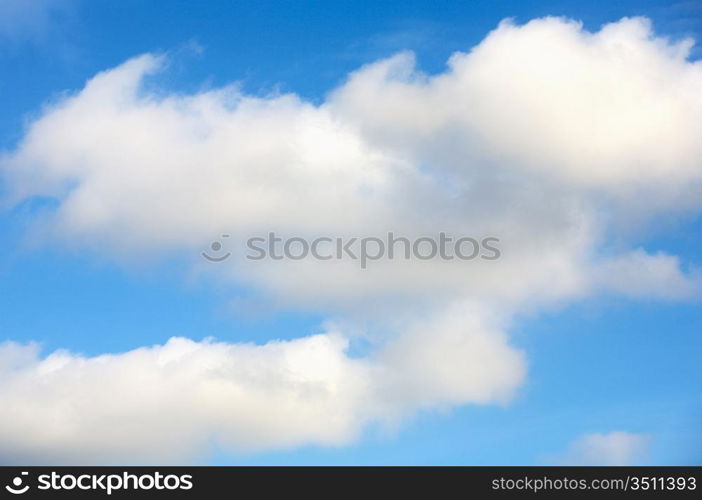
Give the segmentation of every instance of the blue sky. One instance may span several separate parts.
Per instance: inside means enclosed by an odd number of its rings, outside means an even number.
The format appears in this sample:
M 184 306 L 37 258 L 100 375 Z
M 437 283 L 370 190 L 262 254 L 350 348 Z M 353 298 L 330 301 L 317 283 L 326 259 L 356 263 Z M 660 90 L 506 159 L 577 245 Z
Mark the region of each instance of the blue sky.
M 430 75 L 442 74 L 452 53 L 473 48 L 506 17 L 519 25 L 544 16 L 563 16 L 582 21 L 584 30 L 594 31 L 623 17 L 646 16 L 652 20 L 656 34 L 676 41 L 688 37 L 702 38 L 702 12 L 695 2 L 632 1 L 594 2 L 557 1 L 373 2 L 208 2 L 104 1 L 61 0 L 28 2 L 21 17 L 13 6 L 0 13 L 24 29 L 0 26 L 0 147 L 9 154 L 19 151 L 28 128 L 56 103 L 76 95 L 92 77 L 143 53 L 169 53 L 168 69 L 148 82 L 157 94 L 191 95 L 238 81 L 245 95 L 262 96 L 291 92 L 314 104 L 324 103 L 329 91 L 343 84 L 351 71 L 405 50 L 415 51 L 418 67 Z M 668 300 L 605 292 L 558 299 L 538 309 L 520 308 L 509 315 L 509 345 L 525 353 L 527 374 L 508 401 L 477 405 L 470 401 L 414 410 L 390 427 L 371 419 L 354 438 L 339 444 L 307 442 L 243 452 L 222 440 L 180 460 L 220 464 L 534 464 L 579 462 L 583 437 L 621 432 L 646 444 L 624 461 L 655 464 L 700 464 L 702 460 L 702 368 L 702 313 L 698 297 Z M 40 342 L 43 355 L 62 348 L 89 357 L 166 343 L 174 335 L 200 341 L 210 336 L 228 343 L 288 340 L 324 330 L 325 321 L 344 316 L 338 309 L 271 299 L 240 280 L 229 281 L 193 270 L 191 244 L 123 258 L 106 237 L 48 236 L 35 223 L 55 202 L 38 197 L 5 208 L 0 214 L 0 341 Z M 693 204 L 651 218 L 643 231 L 629 218 L 622 219 L 634 235 L 621 245 L 615 241 L 603 253 L 623 246 L 679 256 L 683 269 L 698 264 L 702 241 L 699 211 Z M 0 434 L 0 461 L 111 461 L 88 454 L 67 458 L 60 454 L 35 455 L 13 442 L 4 446 Z M 131 462 L 150 461 L 149 455 L 114 455 Z M 2 192 L 11 193 L 14 182 L 0 175 Z M 702 53 L 696 46 L 687 59 L 694 62 Z M 626 233 L 619 227 L 607 227 L 609 234 Z

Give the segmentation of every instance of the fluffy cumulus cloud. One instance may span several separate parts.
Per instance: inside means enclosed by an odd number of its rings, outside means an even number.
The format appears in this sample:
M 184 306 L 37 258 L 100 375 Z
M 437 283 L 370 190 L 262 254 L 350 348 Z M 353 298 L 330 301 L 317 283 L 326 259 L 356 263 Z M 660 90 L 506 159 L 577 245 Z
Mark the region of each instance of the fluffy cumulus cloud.
M 164 345 L 138 349 L 127 353 L 86 358 L 58 351 L 43 359 L 38 358 L 35 348 L 5 344 L 0 353 L 12 353 L 24 348 L 24 359 L 13 366 L 0 366 L 3 383 L 0 392 L 5 403 L 0 420 L 3 459 L 37 459 L 63 462 L 77 459 L 103 462 L 139 458 L 164 460 L 164 448 L 172 461 L 186 460 L 210 440 L 244 449 L 291 445 L 309 442 L 336 444 L 348 441 L 358 431 L 358 411 L 367 392 L 369 372 L 367 363 L 350 359 L 344 355 L 345 339 L 333 334 L 321 334 L 289 342 L 272 342 L 263 346 L 206 342 L 199 343 L 183 338 L 172 338 Z
M 478 322 L 458 309 L 436 324 L 430 324 L 401 341 L 392 342 L 368 358 L 351 357 L 348 352 L 349 340 L 335 329 L 290 341 L 273 341 L 263 345 L 239 344 L 172 338 L 164 345 L 141 348 L 125 353 L 87 358 L 59 350 L 42 359 L 36 345 L 0 344 L 0 396 L 4 406 L 0 416 L 0 461 L 82 462 L 167 461 L 178 463 L 205 454 L 212 445 L 243 452 L 308 444 L 342 445 L 357 437 L 367 422 L 381 421 L 393 426 L 411 410 L 471 402 L 507 401 L 525 373 L 523 356 L 507 346 L 499 332 L 484 331 Z
M 639 434 L 621 431 L 615 431 L 604 434 L 600 433 L 586 434 L 575 440 L 564 455 L 555 458 L 554 462 L 563 465 L 611 465 L 615 466 L 630 465 L 640 465 L 644 463 L 650 443 L 650 436 L 643 434 Z
M 642 227 L 655 215 L 697 212 L 702 188 L 702 63 L 687 60 L 692 41 L 656 38 L 645 19 L 623 19 L 591 34 L 569 19 L 545 18 L 519 26 L 505 21 L 469 52 L 453 54 L 444 73 L 428 76 L 417 69 L 407 52 L 360 68 L 318 106 L 291 94 L 260 96 L 245 95 L 236 85 L 187 95 L 144 84 L 153 74 L 167 70 L 167 57 L 146 53 L 91 78 L 84 88 L 47 107 L 29 126 L 21 143 L 0 159 L 9 204 L 42 196 L 54 200 L 49 209 L 37 214 L 35 232 L 45 238 L 123 258 L 179 251 L 197 257 L 212 239 L 226 232 L 233 257 L 215 267 L 201 260 L 193 266 L 245 285 L 276 303 L 318 310 L 340 325 L 322 334 L 259 346 L 173 339 L 165 345 L 88 359 L 58 352 L 44 359 L 11 343 L 0 348 L 0 393 L 7 409 L 0 418 L 0 444 L 17 456 L 56 456 L 51 450 L 103 460 L 113 453 L 142 460 L 192 452 L 210 441 L 245 450 L 313 443 L 344 443 L 358 434 L 368 422 L 396 422 L 418 409 L 507 402 L 525 378 L 525 355 L 508 341 L 509 325 L 521 314 L 600 292 L 669 299 L 690 299 L 702 293 L 700 273 L 673 255 L 645 252 L 633 238 L 617 237 L 617 247 L 607 244 L 613 231 L 634 219 Z M 395 234 L 413 238 L 445 232 L 451 236 L 499 237 L 500 260 L 378 259 L 363 270 L 353 260 L 246 260 L 244 240 L 272 231 L 283 237 L 357 237 Z M 358 335 L 371 346 L 361 357 L 351 354 Z M 14 351 L 26 353 L 12 366 L 2 366 Z

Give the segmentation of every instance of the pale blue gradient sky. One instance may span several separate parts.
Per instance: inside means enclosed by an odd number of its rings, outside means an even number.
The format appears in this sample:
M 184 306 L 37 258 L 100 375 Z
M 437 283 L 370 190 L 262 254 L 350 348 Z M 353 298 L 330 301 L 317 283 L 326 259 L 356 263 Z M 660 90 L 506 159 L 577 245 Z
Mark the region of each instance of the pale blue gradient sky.
M 0 31 L 0 148 L 11 149 L 22 135 L 24 124 L 61 93 L 75 91 L 91 76 L 140 53 L 165 50 L 179 53 L 168 75 L 168 88 L 185 91 L 241 80 L 247 93 L 266 93 L 277 87 L 318 102 L 354 68 L 404 49 L 414 50 L 424 71 L 439 72 L 452 51 L 469 49 L 507 16 L 522 21 L 545 15 L 563 15 L 582 20 L 589 29 L 625 16 L 646 15 L 652 19 L 657 32 L 676 38 L 692 35 L 702 40 L 702 12 L 695 2 L 635 1 L 590 2 L 552 1 L 375 2 L 221 1 L 190 1 L 64 1 L 39 27 L 24 34 Z M 561 453 L 580 435 L 618 430 L 651 435 L 650 464 L 702 464 L 702 334 L 702 310 L 698 303 L 659 303 L 602 297 L 521 321 L 513 335 L 514 343 L 528 352 L 529 376 L 517 399 L 507 406 L 470 406 L 441 413 L 420 414 L 395 432 L 370 428 L 356 445 L 334 448 L 314 447 L 242 456 L 220 450 L 200 460 L 211 464 L 540 464 Z M 27 204 L 0 214 L 0 340 L 40 341 L 46 353 L 60 347 L 91 355 L 164 342 L 175 334 L 197 339 L 213 336 L 223 341 L 263 341 L 317 330 L 321 317 L 309 312 L 274 311 L 243 314 L 230 306 L 231 296 L 247 296 L 250 291 L 190 278 L 178 255 L 152 266 L 126 269 L 94 253 L 68 252 L 59 248 L 32 248 L 25 239 L 26 223 L 38 206 Z M 676 221 L 643 245 L 648 251 L 665 250 L 697 263 L 702 249 L 702 223 L 695 219 Z

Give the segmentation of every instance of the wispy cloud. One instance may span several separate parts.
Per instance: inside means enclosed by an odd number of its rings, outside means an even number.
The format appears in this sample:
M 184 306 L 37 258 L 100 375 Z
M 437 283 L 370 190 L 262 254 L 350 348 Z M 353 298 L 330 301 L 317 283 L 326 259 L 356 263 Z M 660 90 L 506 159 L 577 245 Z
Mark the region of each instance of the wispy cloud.
M 560 465 L 644 465 L 651 439 L 649 435 L 618 431 L 604 433 L 595 433 L 582 436 L 574 441 L 563 455 L 551 458 L 550 462 Z
M 42 39 L 51 28 L 52 21 L 56 14 L 66 10 L 76 0 L 3 0 L 0 4 L 0 39 L 4 38 L 14 41 L 35 40 Z

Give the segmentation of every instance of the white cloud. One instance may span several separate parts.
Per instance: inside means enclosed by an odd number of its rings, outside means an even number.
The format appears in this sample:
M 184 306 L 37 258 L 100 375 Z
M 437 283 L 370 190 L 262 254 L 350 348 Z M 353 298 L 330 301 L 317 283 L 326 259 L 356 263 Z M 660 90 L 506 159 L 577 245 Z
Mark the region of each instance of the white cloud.
M 90 248 L 119 259 L 175 251 L 197 256 L 217 234 L 231 233 L 233 258 L 215 268 L 220 275 L 248 285 L 278 303 L 316 309 L 346 326 L 336 337 L 307 337 L 272 348 L 193 344 L 193 352 L 218 352 L 217 364 L 244 364 L 224 377 L 226 387 L 244 387 L 238 410 L 205 405 L 227 415 L 227 426 L 212 413 L 182 414 L 171 423 L 192 438 L 187 449 L 214 436 L 235 448 L 342 442 L 358 434 L 364 422 L 399 419 L 419 408 L 508 401 L 524 377 L 524 355 L 510 346 L 505 332 L 515 315 L 607 290 L 628 295 L 686 299 L 699 293 L 699 275 L 685 272 L 676 256 L 644 253 L 634 241 L 618 255 L 605 255 L 606 235 L 632 218 L 645 222 L 650 215 L 700 208 L 702 106 L 702 64 L 685 60 L 691 44 L 655 38 L 644 19 L 626 19 L 591 34 L 572 21 L 547 17 L 521 26 L 504 22 L 471 52 L 454 54 L 446 72 L 431 77 L 417 71 L 410 53 L 359 68 L 319 106 L 291 94 L 253 98 L 233 86 L 189 95 L 145 88 L 144 79 L 164 69 L 165 57 L 146 54 L 93 77 L 83 89 L 49 108 L 31 125 L 19 147 L 0 158 L 0 168 L 16 202 L 40 195 L 56 199 L 55 210 L 39 215 L 35 232 L 50 241 Z M 382 260 L 361 271 L 356 261 L 248 261 L 242 258 L 244 239 L 271 231 L 284 236 L 379 236 L 391 231 L 409 238 L 444 231 L 455 236 L 498 236 L 503 258 L 494 262 Z M 41 408 L 50 416 L 83 393 L 87 367 L 112 375 L 89 376 L 125 393 L 134 382 L 119 380 L 111 366 L 138 357 L 165 399 L 173 387 L 151 354 L 176 349 L 171 345 L 89 361 L 70 355 L 68 381 L 41 378 L 30 367 L 20 379 L 30 395 L 59 383 L 65 388 L 57 400 L 48 389 L 35 398 L 11 400 L 13 409 Z M 310 349 L 325 338 L 327 354 L 353 381 L 336 386 L 336 375 L 325 372 L 320 384 L 338 390 L 303 405 L 297 391 L 286 392 L 292 379 L 280 371 L 280 351 Z M 130 402 L 122 411 L 101 401 L 100 408 L 74 413 L 70 424 L 90 429 L 76 444 L 76 457 L 113 446 L 139 449 L 122 436 L 111 445 L 106 430 L 113 415 L 122 415 L 144 434 L 159 428 L 159 409 Z M 345 341 L 353 341 L 360 323 L 373 352 L 358 361 L 344 352 Z M 5 438 L 16 455 L 36 453 L 35 445 L 5 421 Z M 185 386 L 196 387 L 207 377 L 193 360 Z M 49 456 L 51 442 L 67 446 L 76 438 L 68 432 L 48 440 L 42 456 Z M 314 430 L 333 406 L 338 425 Z M 252 432 L 242 414 L 250 406 L 261 431 Z M 173 451 L 164 443 L 150 443 L 148 450 L 165 457 Z M 39 415 L 25 424 L 51 431 L 51 425 Z M 292 406 L 285 423 L 276 408 L 281 399 Z M 268 382 L 252 390 L 249 377 Z M 245 361 L 242 349 L 256 361 Z M 206 394 L 218 402 L 216 390 Z
M 620 431 L 615 431 L 606 434 L 596 433 L 584 435 L 574 441 L 564 455 L 556 458 L 554 462 L 560 465 L 642 465 L 645 461 L 650 442 L 650 436 L 643 434 L 638 434 Z
M 416 71 L 412 54 L 406 53 L 361 69 L 333 95 L 333 103 L 344 118 L 355 121 L 369 140 L 409 151 L 428 159 L 430 168 L 446 167 L 465 171 L 481 161 L 495 168 L 538 175 L 573 186 L 596 189 L 619 196 L 656 187 L 656 202 L 667 189 L 683 190 L 687 181 L 699 182 L 702 147 L 697 139 L 702 132 L 702 100 L 698 90 L 702 82 L 702 63 L 686 61 L 693 40 L 674 43 L 654 37 L 647 19 L 633 18 L 606 25 L 597 33 L 586 32 L 578 22 L 546 17 L 521 26 L 505 21 L 471 52 L 453 54 L 446 72 L 432 78 Z
M 645 297 L 669 300 L 696 299 L 702 296 L 702 274 L 698 268 L 690 269 L 687 274 L 681 272 L 680 260 L 677 256 L 669 255 L 660 252 L 651 256 L 639 248 L 627 254 L 618 256 L 612 259 L 603 261 L 598 272 L 598 281 L 607 289 L 619 294 L 634 297 Z
M 288 342 L 272 342 L 263 346 L 192 341 L 174 337 L 165 345 L 138 349 L 127 353 L 86 358 L 58 351 L 43 359 L 36 357 L 4 374 L 0 388 L 3 404 L 0 421 L 1 460 L 57 462 L 89 461 L 93 462 L 166 460 L 176 462 L 189 459 L 209 442 L 234 445 L 237 449 L 258 449 L 307 443 L 338 444 L 348 441 L 358 432 L 357 411 L 369 376 L 364 362 L 351 360 L 344 355 L 345 341 L 337 335 L 324 334 Z
M 347 352 L 349 340 L 335 330 L 290 341 L 276 341 L 263 345 L 223 343 L 172 338 L 165 345 L 142 348 L 125 353 L 88 358 L 60 351 L 40 359 L 37 346 L 0 345 L 0 400 L 4 401 L 0 417 L 0 462 L 85 463 L 186 461 L 207 452 L 210 444 L 238 451 L 254 451 L 307 444 L 340 445 L 355 439 L 369 421 L 391 426 L 418 408 L 506 400 L 524 378 L 523 355 L 507 345 L 503 335 L 483 331 L 475 318 L 458 315 L 437 325 L 428 325 L 437 331 L 422 331 L 417 343 L 410 338 L 389 343 L 377 357 L 353 358 Z M 437 358 L 442 360 L 440 370 L 436 369 Z

